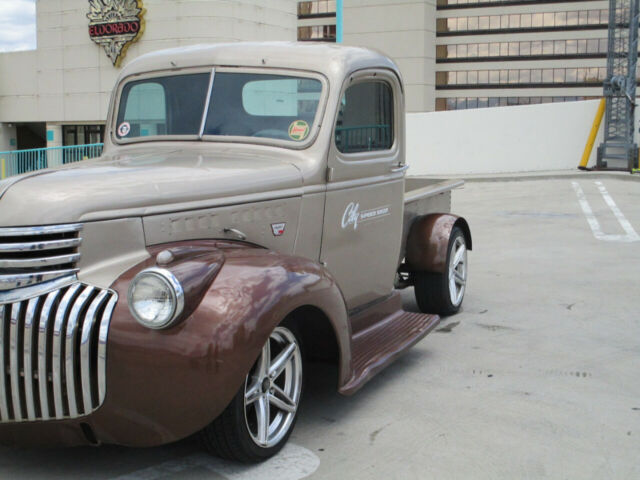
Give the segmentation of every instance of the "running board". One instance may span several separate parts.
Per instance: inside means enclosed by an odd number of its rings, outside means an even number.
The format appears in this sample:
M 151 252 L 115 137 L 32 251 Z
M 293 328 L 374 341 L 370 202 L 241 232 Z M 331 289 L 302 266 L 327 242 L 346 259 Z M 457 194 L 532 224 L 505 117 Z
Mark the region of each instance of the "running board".
M 352 374 L 348 382 L 338 390 L 340 394 L 347 395 L 352 395 L 378 373 L 432 331 L 440 323 L 440 317 L 436 315 L 407 312 L 403 310 L 396 310 L 395 312 L 369 327 L 355 334 L 352 338 L 352 351 L 351 368 Z

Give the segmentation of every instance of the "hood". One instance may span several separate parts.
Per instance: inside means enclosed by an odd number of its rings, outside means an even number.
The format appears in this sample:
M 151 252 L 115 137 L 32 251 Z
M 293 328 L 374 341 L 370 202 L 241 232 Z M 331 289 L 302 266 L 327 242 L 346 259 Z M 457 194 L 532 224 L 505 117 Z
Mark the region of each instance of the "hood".
M 156 214 L 298 195 L 303 182 L 301 173 L 292 163 L 251 153 L 224 153 L 190 152 L 176 149 L 171 151 L 152 151 L 106 156 L 55 169 L 35 172 L 0 182 L 0 226 L 7 227 L 81 222 Z

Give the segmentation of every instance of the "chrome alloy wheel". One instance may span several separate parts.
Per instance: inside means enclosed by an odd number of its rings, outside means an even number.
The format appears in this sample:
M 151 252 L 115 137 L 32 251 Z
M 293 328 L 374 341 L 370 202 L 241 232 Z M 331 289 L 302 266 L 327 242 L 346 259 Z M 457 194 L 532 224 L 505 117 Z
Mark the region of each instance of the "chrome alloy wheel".
M 464 237 L 461 235 L 456 237 L 451 249 L 449 264 L 448 275 L 450 299 L 452 304 L 457 307 L 462 301 L 465 290 L 467 278 L 467 251 Z
M 253 441 L 260 447 L 269 448 L 279 443 L 287 434 L 294 420 L 300 400 L 302 389 L 302 358 L 297 339 L 291 331 L 284 327 L 277 327 L 271 334 L 263 348 L 261 354 L 245 382 L 244 399 L 244 407 L 246 426 Z

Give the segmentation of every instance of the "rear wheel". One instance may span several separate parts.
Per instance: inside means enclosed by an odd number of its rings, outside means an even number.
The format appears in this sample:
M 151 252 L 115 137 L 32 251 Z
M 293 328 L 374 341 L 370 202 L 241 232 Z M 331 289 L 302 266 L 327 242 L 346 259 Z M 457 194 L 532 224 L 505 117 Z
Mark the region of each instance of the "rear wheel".
M 454 227 L 451 233 L 447 253 L 446 268 L 444 273 L 414 272 L 414 287 L 416 299 L 419 309 L 425 313 L 435 313 L 445 315 L 450 315 L 455 313 L 460 309 L 466 288 L 467 276 L 467 248 L 463 231 L 458 227 Z
M 258 359 L 247 376 L 244 383 L 230 404 L 221 415 L 200 433 L 206 449 L 212 453 L 225 458 L 248 463 L 261 461 L 274 455 L 283 447 L 292 431 L 295 423 L 303 385 L 302 354 L 298 338 L 292 330 L 280 325 L 271 334 L 264 346 Z

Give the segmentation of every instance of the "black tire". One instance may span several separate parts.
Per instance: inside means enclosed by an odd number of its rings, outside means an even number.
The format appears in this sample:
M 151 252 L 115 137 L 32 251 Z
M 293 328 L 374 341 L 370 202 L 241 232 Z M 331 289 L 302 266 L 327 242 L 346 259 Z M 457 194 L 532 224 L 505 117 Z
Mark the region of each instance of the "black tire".
M 208 452 L 223 458 L 244 463 L 254 463 L 266 460 L 279 452 L 286 443 L 295 425 L 303 388 L 302 351 L 300 337 L 293 328 L 280 325 L 273 331 L 268 341 L 273 354 L 273 360 L 277 359 L 277 355 L 286 349 L 290 343 L 278 350 L 279 345 L 278 341 L 284 337 L 289 341 L 295 339 L 297 352 L 293 352 L 293 363 L 289 365 L 266 386 L 258 373 L 264 353 L 264 348 L 239 390 L 222 414 L 200 432 L 201 441 Z M 285 375 L 293 375 L 292 386 L 297 392 L 291 400 L 295 403 L 295 412 L 280 411 L 274 415 L 270 398 L 274 396 L 272 388 L 277 387 L 284 393 L 284 379 Z M 259 442 L 260 424 L 257 404 L 262 406 L 263 397 L 267 399 L 269 414 L 268 426 L 278 424 L 276 416 L 281 415 L 280 425 L 273 439 L 262 446 Z M 245 397 L 251 394 L 251 387 L 262 383 L 261 397 L 245 407 Z M 299 381 L 299 390 L 296 386 Z
M 450 235 L 446 260 L 446 269 L 444 273 L 418 272 L 413 272 L 415 297 L 420 311 L 424 313 L 434 313 L 442 315 L 451 315 L 459 311 L 464 297 L 467 275 L 466 243 L 463 231 L 458 227 L 454 227 Z M 465 250 L 464 260 L 464 264 L 458 266 L 463 267 L 464 282 L 459 300 L 453 301 L 450 277 L 452 266 L 452 255 L 455 248 L 460 246 L 461 243 Z M 460 269 L 456 267 L 456 271 L 459 273 Z M 456 290 L 458 287 L 458 283 L 456 283 Z

